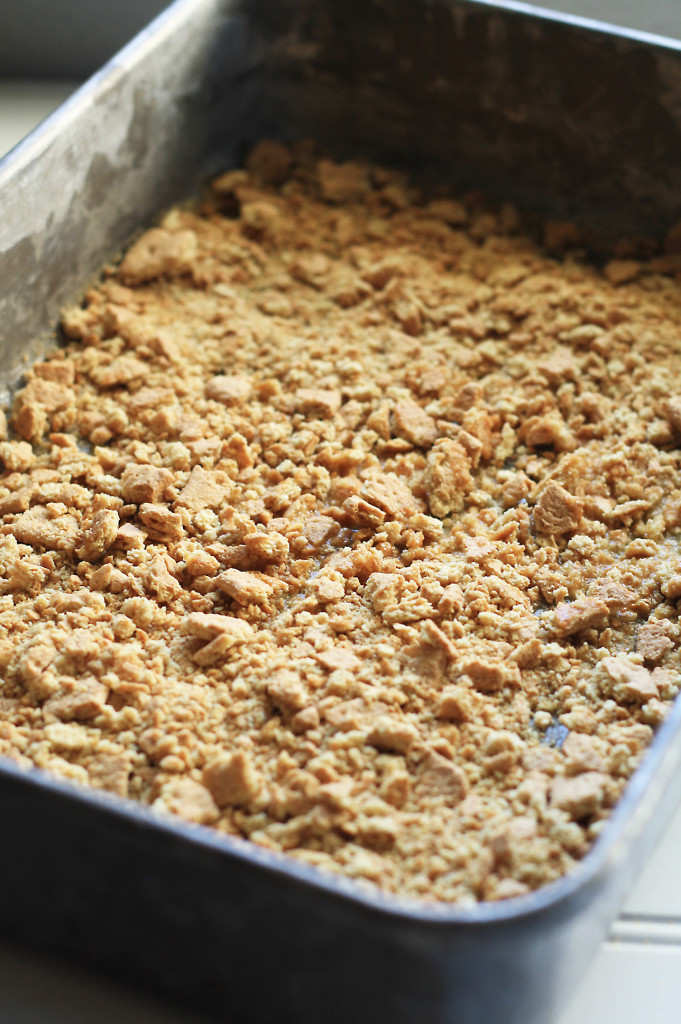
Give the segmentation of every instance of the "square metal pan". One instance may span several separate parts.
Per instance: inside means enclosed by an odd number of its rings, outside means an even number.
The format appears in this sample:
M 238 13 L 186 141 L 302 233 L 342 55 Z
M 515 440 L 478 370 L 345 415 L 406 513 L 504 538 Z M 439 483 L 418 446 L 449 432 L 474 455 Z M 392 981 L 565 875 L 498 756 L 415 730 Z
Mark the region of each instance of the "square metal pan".
M 179 0 L 0 165 L 0 369 L 8 394 L 27 363 L 48 349 L 60 305 L 77 297 L 107 259 L 165 206 L 192 193 L 210 173 L 234 164 L 257 138 L 312 136 L 340 155 L 360 154 L 507 199 L 544 215 L 579 219 L 599 238 L 627 233 L 661 235 L 681 214 L 681 55 L 678 44 L 556 16 L 529 14 L 522 4 L 425 0 Z M 414 903 L 360 889 L 354 884 L 195 825 L 157 820 L 147 809 L 0 763 L 1 878 L 0 927 L 5 934 L 72 958 L 241 1024 L 249 1022 L 439 1024 L 546 1024 L 565 1001 L 668 817 L 681 792 L 681 703 L 676 703 L 595 847 L 571 875 L 527 897 L 472 908 Z

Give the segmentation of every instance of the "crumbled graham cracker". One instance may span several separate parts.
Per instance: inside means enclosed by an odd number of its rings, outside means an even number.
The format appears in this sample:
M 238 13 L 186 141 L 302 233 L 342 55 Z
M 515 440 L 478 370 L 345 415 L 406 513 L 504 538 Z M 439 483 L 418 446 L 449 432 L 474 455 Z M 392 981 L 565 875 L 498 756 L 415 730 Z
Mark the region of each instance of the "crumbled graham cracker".
M 663 260 L 611 260 L 603 273 L 585 264 L 550 259 L 518 230 L 518 218 L 441 192 L 431 202 L 391 170 L 315 158 L 311 146 L 257 145 L 244 169 L 221 175 L 200 212 L 178 208 L 135 242 L 119 266 L 62 316 L 67 345 L 29 372 L 0 441 L 0 753 L 260 844 L 409 897 L 455 901 L 513 898 L 554 880 L 584 855 L 662 722 L 681 683 L 678 615 L 681 593 L 678 347 L 681 301 Z M 579 238 L 573 225 L 547 225 L 546 244 L 555 251 Z

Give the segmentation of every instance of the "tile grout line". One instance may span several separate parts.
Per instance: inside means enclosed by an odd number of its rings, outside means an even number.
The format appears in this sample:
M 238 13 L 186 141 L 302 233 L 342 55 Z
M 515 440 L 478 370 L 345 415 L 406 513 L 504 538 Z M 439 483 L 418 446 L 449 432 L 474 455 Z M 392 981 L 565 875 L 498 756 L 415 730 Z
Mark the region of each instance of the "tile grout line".
M 670 918 L 637 916 L 633 917 L 622 916 L 612 925 L 606 941 L 611 942 L 677 946 L 681 949 L 681 920 Z

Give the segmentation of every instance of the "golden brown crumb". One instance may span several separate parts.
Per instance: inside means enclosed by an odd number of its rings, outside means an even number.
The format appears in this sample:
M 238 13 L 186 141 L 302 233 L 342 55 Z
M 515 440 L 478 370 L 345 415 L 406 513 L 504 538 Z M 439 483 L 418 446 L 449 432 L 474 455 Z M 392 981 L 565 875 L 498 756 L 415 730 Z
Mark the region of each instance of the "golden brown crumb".
M 561 264 L 518 233 L 518 217 L 441 193 L 430 201 L 402 175 L 360 162 L 317 160 L 311 148 L 262 142 L 241 169 L 220 176 L 201 212 L 173 209 L 62 320 L 67 345 L 29 372 L 7 425 L 0 419 L 0 576 L 1 754 L 90 785 L 411 897 L 464 902 L 513 898 L 556 879 L 585 854 L 667 712 L 681 682 L 678 612 L 681 597 L 678 351 L 681 305 L 674 261 L 614 259 L 602 271 L 573 260 Z M 547 249 L 559 253 L 580 243 L 574 224 L 547 224 Z

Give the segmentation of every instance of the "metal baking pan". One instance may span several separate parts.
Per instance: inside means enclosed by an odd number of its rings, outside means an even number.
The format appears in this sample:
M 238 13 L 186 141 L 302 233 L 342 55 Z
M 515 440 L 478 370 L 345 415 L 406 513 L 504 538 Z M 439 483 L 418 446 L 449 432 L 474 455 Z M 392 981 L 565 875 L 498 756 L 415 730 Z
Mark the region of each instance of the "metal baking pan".
M 78 296 L 108 258 L 167 204 L 190 195 L 211 172 L 234 165 L 257 138 L 312 136 L 338 155 L 360 154 L 517 203 L 540 214 L 581 220 L 597 239 L 627 233 L 662 235 L 681 215 L 681 53 L 678 44 L 547 14 L 531 16 L 522 4 L 425 0 L 179 0 L 0 165 L 0 368 L 8 393 L 26 363 L 50 347 L 59 305 Z M 0 763 L 2 933 L 87 964 L 223 1018 L 249 1022 L 439 1024 L 546 1024 L 562 1007 L 681 793 L 681 703 L 676 704 L 594 848 L 572 874 L 527 897 L 469 908 L 408 902 L 375 892 L 206 829 L 157 819 L 147 809 Z

